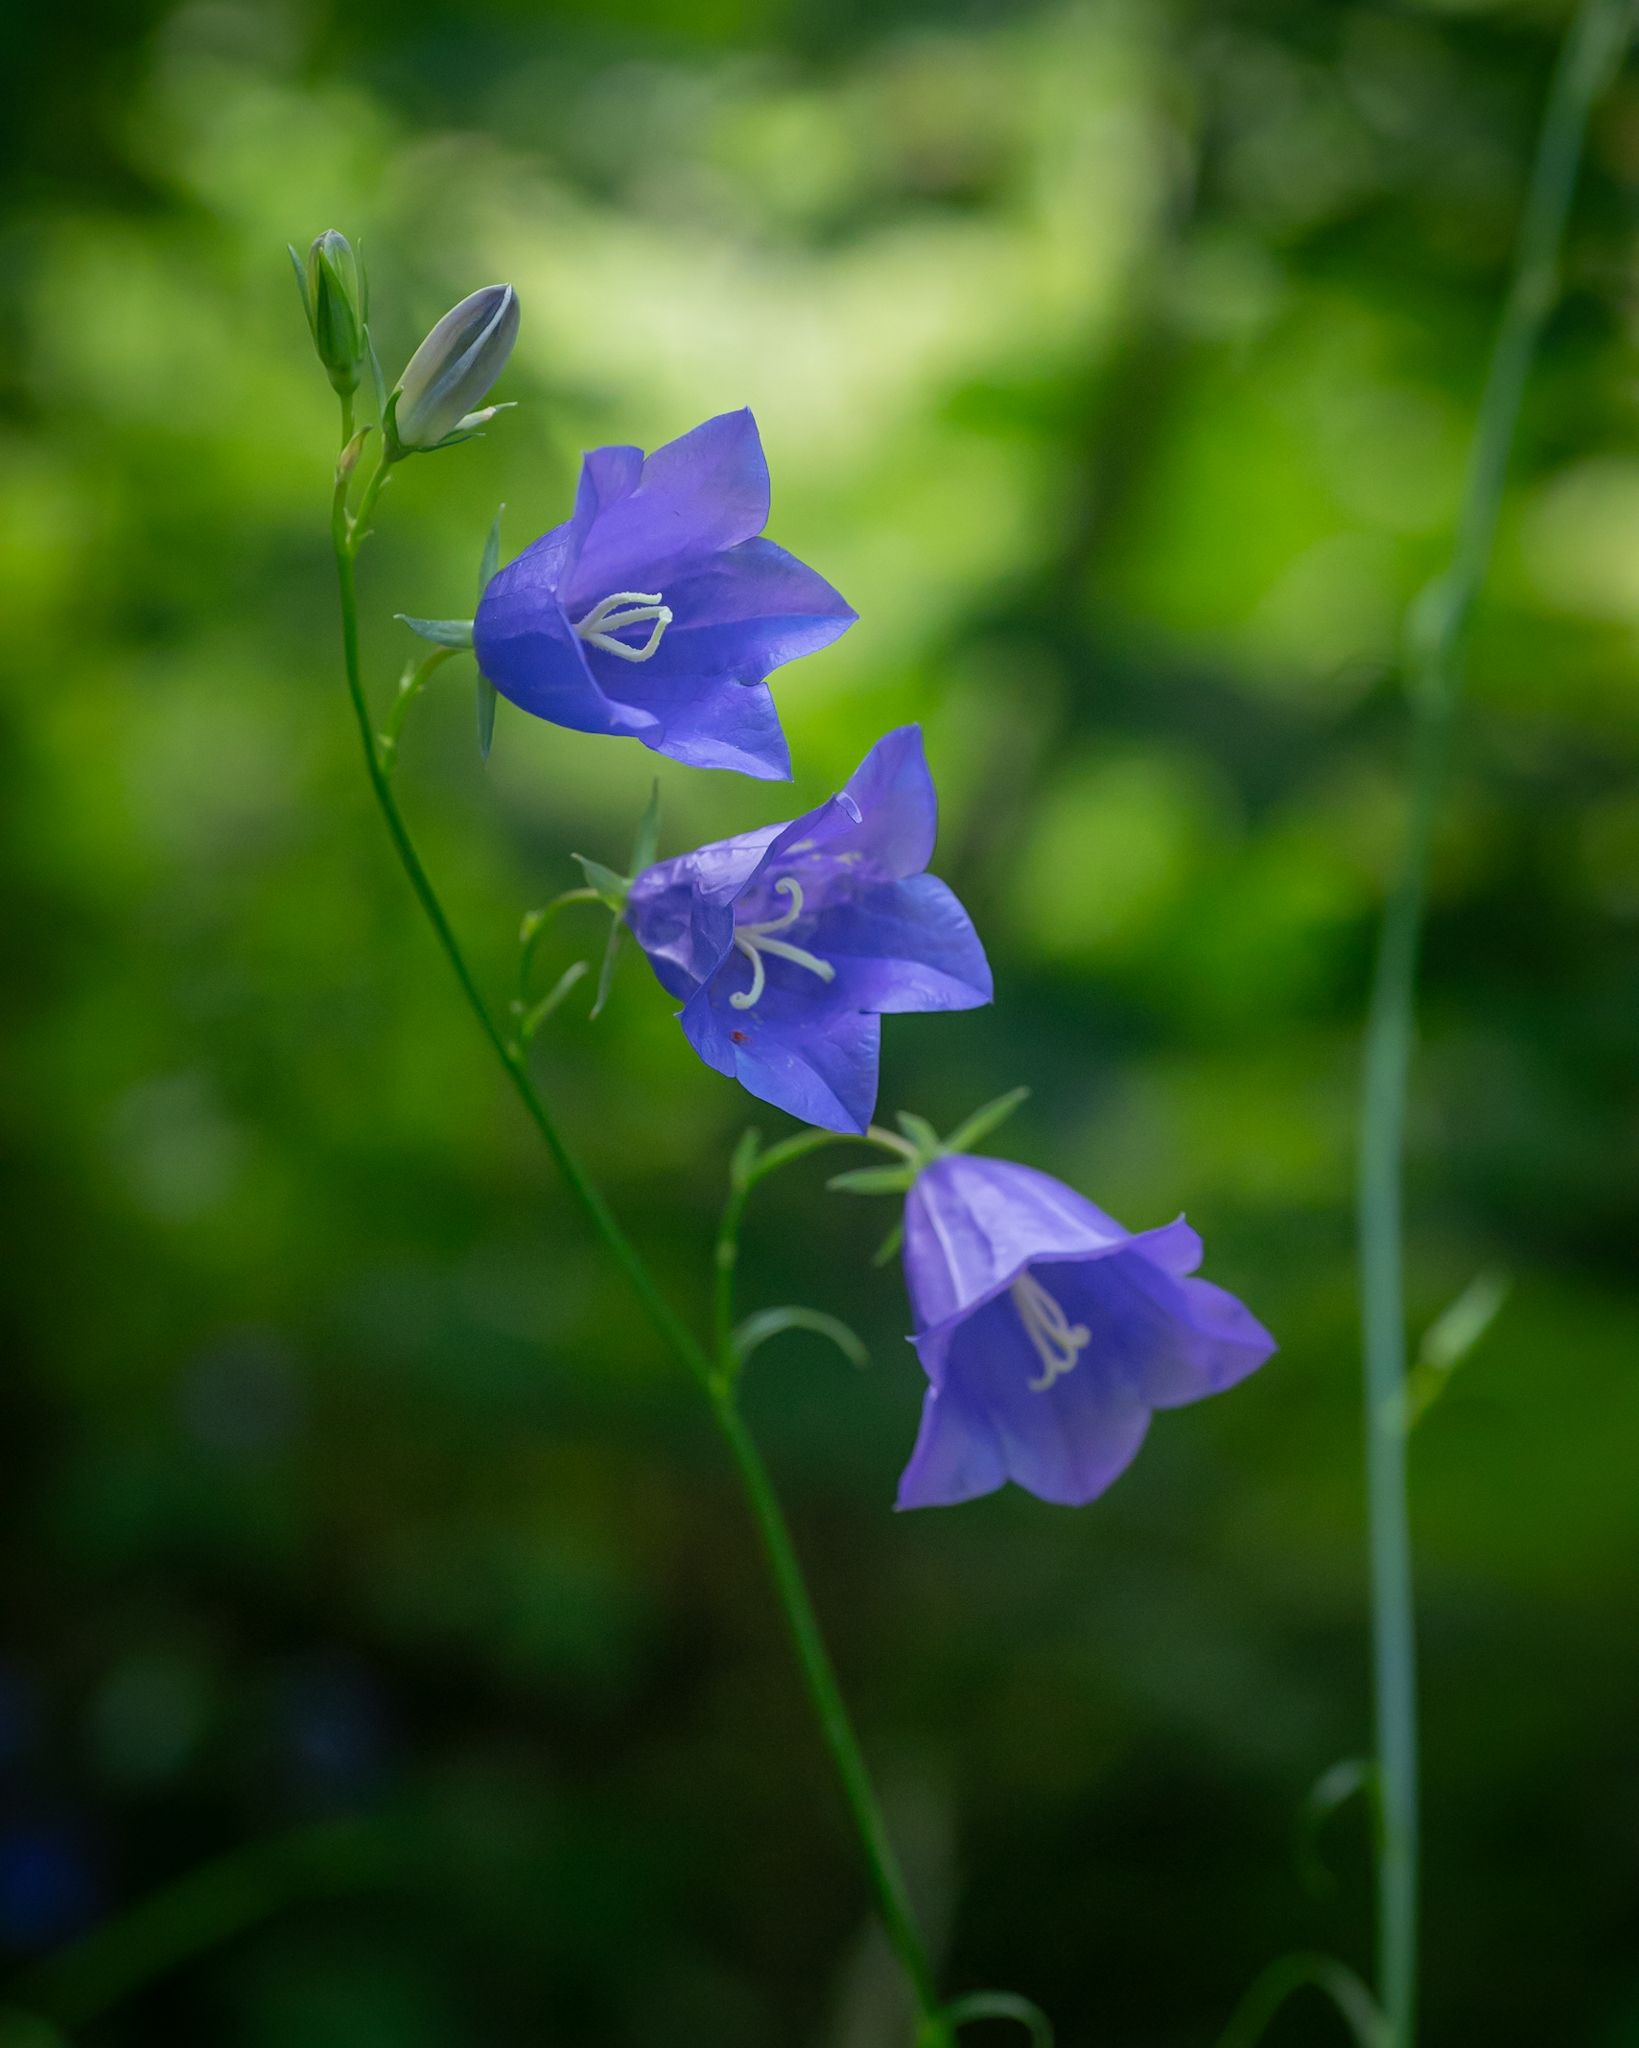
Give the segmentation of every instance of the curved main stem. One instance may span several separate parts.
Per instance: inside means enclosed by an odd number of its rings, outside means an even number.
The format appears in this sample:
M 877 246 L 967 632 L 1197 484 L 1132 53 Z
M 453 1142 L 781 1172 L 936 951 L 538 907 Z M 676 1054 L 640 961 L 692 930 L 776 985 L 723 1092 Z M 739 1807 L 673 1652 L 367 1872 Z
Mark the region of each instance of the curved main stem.
M 800 1670 L 861 1842 L 873 1898 L 893 1948 L 916 1996 L 921 2042 L 932 2048 L 949 2039 L 927 1954 L 858 1741 L 851 1724 L 789 1531 L 765 1465 L 738 1409 L 732 1372 L 697 1341 L 660 1292 L 640 1255 L 561 1133 L 528 1070 L 526 1053 L 498 1029 L 403 820 L 376 740 L 362 683 L 355 565 L 366 515 L 388 474 L 383 464 L 365 487 L 357 519 L 348 517 L 346 475 L 339 475 L 332 510 L 332 533 L 339 584 L 346 679 L 372 790 L 403 870 L 437 938 L 469 1008 L 573 1195 L 622 1272 L 661 1340 L 700 1383 L 735 1465 L 768 1558 L 774 1589 L 790 1630 Z
M 338 485 L 333 510 L 333 532 L 340 589 L 346 677 L 370 782 L 399 860 L 474 1016 L 577 1201 L 630 1282 L 638 1301 L 665 1342 L 703 1383 L 711 1377 L 711 1362 L 658 1290 L 641 1259 L 602 1196 L 564 1140 L 528 1072 L 523 1053 L 511 1045 L 493 1019 L 407 829 L 379 754 L 362 685 L 355 574 L 357 537 L 348 526 L 344 483 Z
M 1452 561 L 1412 623 L 1407 662 L 1413 713 L 1410 816 L 1400 875 L 1385 911 L 1366 1028 L 1358 1186 L 1376 1746 L 1381 1790 L 1377 1948 L 1378 1991 L 1392 2048 L 1413 2048 L 1416 2031 L 1419 1833 L 1416 1662 L 1404 1407 L 1406 1351 L 1403 1267 L 1403 1191 L 1408 1087 L 1413 1048 L 1416 984 L 1433 835 L 1462 685 L 1462 655 L 1472 611 L 1490 562 L 1503 485 L 1526 377 L 1557 288 L 1559 255 L 1591 106 L 1623 45 L 1631 20 L 1630 0 L 1583 0 L 1569 31 L 1551 87 L 1522 223 L 1516 262 L 1487 377 Z
M 779 1602 L 785 1614 L 797 1659 L 862 1847 L 874 1900 L 891 1946 L 913 1989 L 923 2030 L 918 2040 L 929 2043 L 945 2039 L 937 1990 L 906 1884 L 851 1723 L 783 1512 L 764 1463 L 729 1387 L 719 1385 L 712 1393 L 713 1410 L 734 1461 L 765 1549 Z

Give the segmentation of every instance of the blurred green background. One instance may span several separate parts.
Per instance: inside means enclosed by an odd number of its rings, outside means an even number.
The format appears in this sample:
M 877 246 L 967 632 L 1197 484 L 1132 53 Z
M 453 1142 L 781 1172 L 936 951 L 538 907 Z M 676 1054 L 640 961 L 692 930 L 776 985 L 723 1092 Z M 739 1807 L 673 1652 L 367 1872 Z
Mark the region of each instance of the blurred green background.
M 774 0 L 37 8 L 7 35 L 1 359 L 7 1362 L 0 1378 L 0 1951 L 9 1972 L 152 1894 L 203 1860 L 298 1833 L 255 1922 L 84 2030 L 88 2042 L 358 2048 L 878 2048 L 905 2038 L 855 1860 L 732 1480 L 691 1389 L 587 1241 L 468 1020 L 394 867 L 357 761 L 338 669 L 325 518 L 334 430 L 283 246 L 334 225 L 363 238 L 388 374 L 450 302 L 510 279 L 525 323 L 502 390 L 519 405 L 483 441 L 405 469 L 364 566 L 368 654 L 383 693 L 408 648 L 391 613 L 468 612 L 484 530 L 503 499 L 509 553 L 564 515 L 585 446 L 652 444 L 748 402 L 775 481 L 772 533 L 832 577 L 863 615 L 844 641 L 779 677 L 795 790 L 663 766 L 664 848 L 677 850 L 817 800 L 890 723 L 923 720 L 944 802 L 939 868 L 984 932 L 1002 999 L 991 1012 L 890 1021 L 883 1107 L 948 1126 L 1027 1080 L 1036 1091 L 999 1148 L 1074 1181 L 1132 1226 L 1186 1209 L 1280 1356 L 1243 1389 L 1160 1422 L 1134 1471 L 1077 1514 L 1018 1495 L 897 1518 L 890 1510 L 921 1396 L 895 1271 L 872 1271 L 888 1207 L 822 1194 L 823 1162 L 773 1183 L 752 1221 L 747 1306 L 801 1299 L 847 1316 L 874 1362 L 858 1374 L 801 1335 L 760 1355 L 749 1397 L 954 1989 L 999 1982 L 1058 2017 L 1064 2044 L 1208 2045 L 1254 1971 L 1287 1949 L 1369 1954 L 1366 1837 L 1357 1807 L 1323 1842 L 1331 1888 L 1307 1885 L 1292 1851 L 1309 1784 L 1368 1742 L 1356 1318 L 1349 1214 L 1360 1014 L 1374 919 L 1399 840 L 1406 711 L 1393 672 L 1398 618 L 1442 559 L 1543 88 L 1566 10 L 1556 3 L 1235 0 L 1008 6 Z M 1639 2042 L 1639 442 L 1632 73 L 1597 124 L 1472 661 L 1471 707 L 1441 841 L 1414 1123 L 1409 1290 L 1419 1330 L 1479 1272 L 1512 1277 L 1505 1310 L 1413 1446 L 1425 1671 L 1429 2042 Z M 620 863 L 657 763 L 503 710 L 487 771 L 473 747 L 470 669 L 439 676 L 409 728 L 400 791 L 488 986 L 504 996 L 519 913 L 574 881 L 571 850 Z M 724 1162 L 753 1106 L 690 1054 L 637 957 L 623 960 L 609 1014 L 573 1003 L 541 1050 L 542 1077 L 679 1300 L 698 1316 Z M 1270 2038 L 1340 2038 L 1335 2018 L 1299 2003 Z M 600 921 L 564 922 L 555 965 L 597 953 Z

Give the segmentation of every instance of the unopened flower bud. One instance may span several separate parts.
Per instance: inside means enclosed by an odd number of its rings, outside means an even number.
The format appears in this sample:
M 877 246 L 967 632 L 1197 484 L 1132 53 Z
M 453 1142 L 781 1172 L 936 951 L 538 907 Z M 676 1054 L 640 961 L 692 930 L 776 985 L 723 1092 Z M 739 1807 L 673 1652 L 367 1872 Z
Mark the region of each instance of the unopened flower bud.
M 399 453 L 430 449 L 468 436 L 497 410 L 474 411 L 503 370 L 515 342 L 519 320 L 518 299 L 511 285 L 497 285 L 478 290 L 449 311 L 426 336 L 403 373 L 389 403 L 390 433 Z
M 367 284 L 363 267 L 344 235 L 332 229 L 314 239 L 304 264 L 291 250 L 316 351 L 337 393 L 347 397 L 357 388 L 367 356 Z

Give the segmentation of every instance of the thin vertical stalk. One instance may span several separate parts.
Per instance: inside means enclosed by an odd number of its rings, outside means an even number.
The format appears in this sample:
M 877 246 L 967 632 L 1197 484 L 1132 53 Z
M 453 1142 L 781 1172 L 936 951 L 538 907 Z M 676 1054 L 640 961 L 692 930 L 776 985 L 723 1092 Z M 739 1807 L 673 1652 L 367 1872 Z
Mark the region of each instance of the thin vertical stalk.
M 947 2039 L 935 1982 L 905 1880 L 851 1724 L 783 1513 L 762 1459 L 740 1413 L 732 1388 L 722 1388 L 713 1395 L 714 1413 L 736 1465 L 759 1532 L 802 1675 L 859 1838 L 876 1907 L 891 1946 L 915 1994 L 921 2028 L 919 2043 L 933 2044 Z
M 529 1073 L 526 1051 L 503 1034 L 488 1008 L 403 818 L 373 729 L 362 684 L 355 562 L 368 515 L 388 473 L 384 458 L 362 491 L 357 515 L 348 516 L 346 472 L 339 472 L 332 510 L 332 533 L 339 585 L 345 674 L 369 781 L 396 853 L 470 1009 L 565 1181 L 665 1345 L 700 1383 L 729 1450 L 766 1552 L 776 1597 L 785 1615 L 802 1677 L 859 1837 L 875 1906 L 916 1999 L 920 2045 L 937 2048 L 949 2039 L 927 1954 L 868 1771 L 843 1700 L 793 1543 L 765 1466 L 738 1409 L 725 1349 L 716 1358 L 696 1340 L 657 1288 L 642 1258 L 563 1136 Z M 806 1139 L 787 1140 L 787 1150 L 806 1149 Z
M 1551 85 L 1520 231 L 1515 267 L 1491 358 L 1450 567 L 1416 609 L 1408 631 L 1407 674 L 1413 713 L 1410 813 L 1401 869 L 1385 911 L 1366 1024 L 1357 1210 L 1361 1268 L 1375 1729 L 1381 1798 L 1376 1975 L 1392 2048 L 1414 2048 L 1417 2003 L 1419 1830 L 1416 1656 L 1406 1462 L 1403 1204 L 1408 1089 L 1414 1037 L 1416 983 L 1433 836 L 1462 686 L 1462 659 L 1472 612 L 1491 560 L 1501 498 L 1526 378 L 1557 289 L 1560 250 L 1591 106 L 1619 54 L 1631 24 L 1631 0 L 1582 0 L 1567 35 Z

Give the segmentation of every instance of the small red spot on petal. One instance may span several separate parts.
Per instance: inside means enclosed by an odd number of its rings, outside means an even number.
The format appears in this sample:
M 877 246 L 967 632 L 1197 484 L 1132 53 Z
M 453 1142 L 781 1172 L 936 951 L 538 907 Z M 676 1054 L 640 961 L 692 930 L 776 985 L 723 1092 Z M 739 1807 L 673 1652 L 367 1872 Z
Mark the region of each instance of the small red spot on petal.
M 742 1031 L 736 1029 L 732 1031 L 730 1035 L 733 1042 L 741 1044 L 748 1042 L 748 1035 Z

